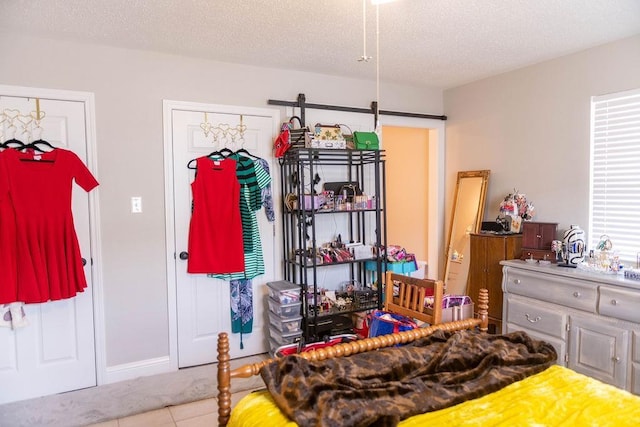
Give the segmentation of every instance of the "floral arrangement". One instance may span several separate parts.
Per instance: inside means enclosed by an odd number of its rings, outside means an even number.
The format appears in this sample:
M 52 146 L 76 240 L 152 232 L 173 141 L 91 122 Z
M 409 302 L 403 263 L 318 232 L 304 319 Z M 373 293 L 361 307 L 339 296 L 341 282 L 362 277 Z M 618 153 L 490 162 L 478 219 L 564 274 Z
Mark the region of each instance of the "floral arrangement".
M 519 193 L 515 188 L 513 193 L 508 194 L 500 204 L 499 208 L 502 215 L 519 216 L 524 220 L 531 220 L 535 215 L 535 208 L 532 203 L 528 202 L 525 194 Z

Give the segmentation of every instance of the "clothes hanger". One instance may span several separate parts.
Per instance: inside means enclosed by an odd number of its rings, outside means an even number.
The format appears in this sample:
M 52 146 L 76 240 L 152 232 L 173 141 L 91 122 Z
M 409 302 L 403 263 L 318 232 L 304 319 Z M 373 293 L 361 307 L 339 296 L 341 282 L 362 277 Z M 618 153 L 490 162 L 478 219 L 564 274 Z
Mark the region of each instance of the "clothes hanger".
M 23 162 L 27 162 L 46 163 L 53 163 L 56 161 L 52 159 L 46 159 L 38 158 L 39 156 L 39 154 L 34 154 L 34 158 L 20 158 L 19 160 Z
M 241 155 L 239 154 L 244 154 L 257 160 L 261 160 L 263 159 L 259 157 L 252 154 L 247 150 L 243 148 L 241 148 L 237 150 L 236 149 L 235 154 Z
M 40 139 L 37 140 L 31 142 L 31 143 L 27 144 L 22 147 L 24 149 L 33 149 L 42 153 L 48 152 L 46 151 L 48 150 L 44 150 L 40 147 L 43 146 L 47 147 L 52 150 L 56 148 L 53 146 L 48 142 L 44 140 Z
M 229 157 L 227 156 L 231 155 L 235 153 L 230 149 L 226 147 L 225 147 L 221 149 L 213 152 L 208 155 L 207 157 L 216 157 L 216 156 L 224 158 Z
M 228 148 L 225 147 L 220 150 L 215 151 L 208 154 L 206 157 L 211 158 L 220 157 L 225 158 L 229 155 L 233 154 L 234 152 Z M 189 169 L 196 170 L 197 168 L 194 163 L 198 160 L 196 159 L 192 159 L 188 162 L 187 167 Z
M 26 162 L 45 163 L 52 163 L 56 162 L 54 160 L 44 159 L 36 160 L 38 159 L 21 158 L 20 161 Z
M 51 151 L 56 149 L 49 142 L 39 139 L 27 144 L 23 144 L 18 150 L 26 150 L 30 149 L 33 150 L 34 158 L 20 158 L 20 161 L 29 162 L 52 163 L 56 161 L 52 159 L 48 159 L 36 158 L 35 152 L 42 153 L 51 152 L 42 148 L 41 149 L 41 145 L 51 149 Z
M 7 148 L 15 148 L 20 149 L 24 148 L 25 144 L 21 141 L 17 139 L 13 138 L 12 138 L 0 144 L 0 148 L 6 149 Z

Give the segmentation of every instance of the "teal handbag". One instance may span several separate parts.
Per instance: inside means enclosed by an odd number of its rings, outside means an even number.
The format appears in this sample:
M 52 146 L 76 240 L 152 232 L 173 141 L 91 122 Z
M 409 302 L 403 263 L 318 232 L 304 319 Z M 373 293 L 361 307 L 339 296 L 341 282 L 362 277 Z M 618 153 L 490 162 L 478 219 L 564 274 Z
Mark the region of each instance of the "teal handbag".
M 362 150 L 379 150 L 379 140 L 377 134 L 374 132 L 367 132 L 355 131 L 353 133 L 353 137 L 355 149 Z

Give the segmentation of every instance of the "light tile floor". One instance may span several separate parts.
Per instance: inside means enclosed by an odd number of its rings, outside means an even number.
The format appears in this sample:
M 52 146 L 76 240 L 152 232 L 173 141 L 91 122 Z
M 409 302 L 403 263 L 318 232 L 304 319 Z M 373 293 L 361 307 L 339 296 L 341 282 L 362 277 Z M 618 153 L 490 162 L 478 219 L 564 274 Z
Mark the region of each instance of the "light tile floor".
M 89 427 L 206 427 L 216 426 L 218 417 L 218 406 L 215 398 L 211 398 L 180 405 L 168 407 L 134 415 L 113 420 L 90 425 Z M 232 407 L 243 397 L 252 391 L 245 391 L 232 394 Z

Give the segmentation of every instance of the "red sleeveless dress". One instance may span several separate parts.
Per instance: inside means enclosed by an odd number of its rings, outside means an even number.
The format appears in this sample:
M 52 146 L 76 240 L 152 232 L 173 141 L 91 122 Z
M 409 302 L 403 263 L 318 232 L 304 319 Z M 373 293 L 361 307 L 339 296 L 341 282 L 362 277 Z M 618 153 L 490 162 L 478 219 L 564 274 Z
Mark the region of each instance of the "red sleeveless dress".
M 236 161 L 232 159 L 215 160 L 208 157 L 201 157 L 196 160 L 196 176 L 191 185 L 192 189 L 193 207 L 189 232 L 187 273 L 209 273 L 214 274 L 239 272 L 244 271 L 244 254 L 240 205 L 241 187 L 236 175 Z

